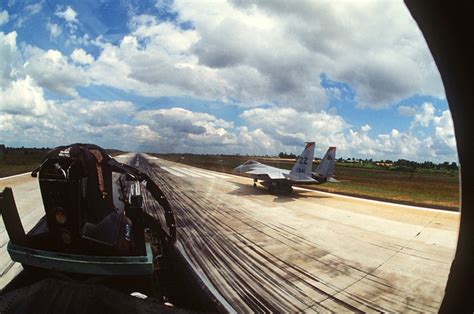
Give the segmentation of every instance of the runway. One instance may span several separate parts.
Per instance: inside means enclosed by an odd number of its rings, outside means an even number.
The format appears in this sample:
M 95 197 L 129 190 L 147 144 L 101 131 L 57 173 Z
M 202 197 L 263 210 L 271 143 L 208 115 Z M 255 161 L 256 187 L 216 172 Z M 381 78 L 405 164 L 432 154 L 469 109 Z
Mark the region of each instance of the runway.
M 306 191 L 297 191 L 291 196 L 277 196 L 269 194 L 264 188 L 253 189 L 251 180 L 225 174 L 228 178 L 219 178 L 216 173 L 156 159 L 149 159 L 151 167 L 142 161 L 141 166 L 158 180 L 170 198 L 178 219 L 178 247 L 189 256 L 198 271 L 202 272 L 236 311 L 278 311 L 287 312 L 315 310 L 349 311 L 436 311 L 441 301 L 457 237 L 459 214 L 437 211 L 428 211 L 382 203 L 377 203 Z M 203 172 L 208 176 L 190 175 Z
M 312 191 L 296 190 L 292 195 L 280 196 L 270 194 L 263 188 L 253 188 L 251 179 L 196 168 L 143 155 L 129 155 L 117 158 L 145 171 L 156 180 L 169 199 L 176 214 L 178 231 L 177 248 L 204 283 L 226 310 L 231 312 L 268 311 L 290 312 L 303 311 L 388 311 L 411 311 L 434 312 L 439 308 L 456 244 L 459 217 L 457 213 L 420 209 L 380 202 L 373 202 Z M 33 223 L 43 214 L 37 182 L 26 176 L 0 181 L 0 189 L 12 185 L 24 224 Z M 5 282 L 22 267 L 10 264 L 3 244 L 0 265 L 10 267 L 2 276 L 0 283 Z M 152 213 L 156 204 L 147 197 L 145 207 Z M 2 243 L 6 242 L 2 221 L 0 231 Z

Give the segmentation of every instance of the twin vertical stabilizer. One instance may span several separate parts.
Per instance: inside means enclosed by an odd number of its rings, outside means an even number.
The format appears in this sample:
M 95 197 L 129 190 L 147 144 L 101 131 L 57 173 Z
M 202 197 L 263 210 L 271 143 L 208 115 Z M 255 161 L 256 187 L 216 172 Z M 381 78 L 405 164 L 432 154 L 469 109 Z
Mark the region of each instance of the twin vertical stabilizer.
M 290 173 L 290 177 L 311 177 L 312 173 L 312 166 L 314 158 L 315 142 L 306 142 L 306 146 L 300 156 L 298 156 L 297 160 Z
M 336 156 L 336 147 L 329 147 L 329 148 L 325 155 L 316 169 L 316 173 L 321 177 L 326 178 L 332 177 L 333 176 L 334 168 L 334 164 Z

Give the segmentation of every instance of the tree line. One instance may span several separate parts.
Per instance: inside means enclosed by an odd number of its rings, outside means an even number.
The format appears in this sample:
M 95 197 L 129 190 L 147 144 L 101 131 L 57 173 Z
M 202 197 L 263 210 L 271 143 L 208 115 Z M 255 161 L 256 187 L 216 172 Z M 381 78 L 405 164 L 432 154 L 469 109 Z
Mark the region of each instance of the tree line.
M 354 158 L 339 158 L 335 161 L 342 163 L 355 163 L 385 167 L 389 167 L 393 169 L 402 170 L 426 169 L 441 170 L 458 170 L 459 168 L 456 162 L 450 162 L 446 161 L 441 163 L 436 163 L 429 161 L 420 162 L 412 161 L 405 159 L 399 159 L 395 161 L 389 160 L 358 159 Z M 292 153 L 279 152 L 278 156 L 279 158 L 294 159 L 298 156 Z M 320 160 L 320 158 L 315 158 L 315 160 Z

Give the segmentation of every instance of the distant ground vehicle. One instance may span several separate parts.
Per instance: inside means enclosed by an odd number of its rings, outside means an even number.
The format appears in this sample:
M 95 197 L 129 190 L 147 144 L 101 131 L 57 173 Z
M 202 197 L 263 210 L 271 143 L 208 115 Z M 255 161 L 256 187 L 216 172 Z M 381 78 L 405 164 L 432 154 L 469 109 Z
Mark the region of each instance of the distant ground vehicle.
M 239 173 L 254 179 L 254 187 L 260 179 L 262 185 L 272 190 L 287 192 L 292 192 L 292 185 L 299 184 L 322 184 L 328 181 L 335 181 L 332 177 L 333 175 L 336 147 L 330 147 L 314 172 L 312 172 L 312 167 L 314 156 L 315 142 L 307 142 L 303 152 L 297 158 L 296 162 L 291 171 L 266 165 L 254 160 L 249 160 L 243 164 L 235 168 L 234 172 Z

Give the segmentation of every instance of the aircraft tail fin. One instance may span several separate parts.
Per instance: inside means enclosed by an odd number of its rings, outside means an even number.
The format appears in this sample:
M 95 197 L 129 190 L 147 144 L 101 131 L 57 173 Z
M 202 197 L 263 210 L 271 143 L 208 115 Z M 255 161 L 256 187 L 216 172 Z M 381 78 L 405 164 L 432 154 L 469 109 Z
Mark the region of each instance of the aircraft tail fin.
M 312 167 L 314 156 L 315 142 L 306 142 L 306 145 L 302 153 L 298 157 L 295 164 L 290 172 L 290 176 L 303 177 L 307 176 L 311 177 L 312 172 Z
M 336 157 L 336 147 L 329 147 L 328 151 L 326 153 L 320 163 L 316 168 L 316 172 L 319 176 L 324 178 L 328 178 L 333 176 L 334 168 L 334 164 Z

